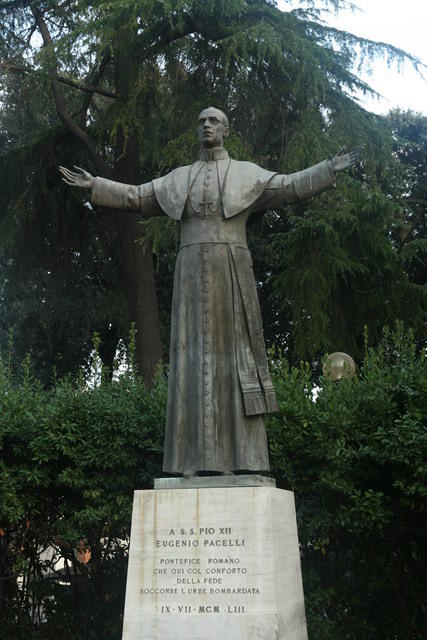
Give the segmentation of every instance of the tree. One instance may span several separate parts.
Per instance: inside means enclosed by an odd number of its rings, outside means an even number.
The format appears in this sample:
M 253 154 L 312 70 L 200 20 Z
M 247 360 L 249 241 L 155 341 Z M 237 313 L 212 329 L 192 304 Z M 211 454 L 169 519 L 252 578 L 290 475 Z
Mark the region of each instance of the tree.
M 165 383 L 161 375 L 148 393 L 140 378 L 130 373 L 115 382 L 107 379 L 90 390 L 83 380 L 62 380 L 47 390 L 29 376 L 28 367 L 24 366 L 21 379 L 14 381 L 3 362 L 0 373 L 0 452 L 0 615 L 4 638 L 54 640 L 60 635 L 66 639 L 121 638 L 130 520 L 134 488 L 147 488 L 153 476 L 159 474 L 161 467 L 161 446 L 166 394 Z
M 403 261 L 406 270 L 415 284 L 424 285 L 427 280 L 425 253 L 427 246 L 427 221 L 426 217 L 427 195 L 427 176 L 426 172 L 427 156 L 427 118 L 411 111 L 405 112 L 394 110 L 388 114 L 387 120 L 391 127 L 394 138 L 393 150 L 402 166 L 404 173 L 404 179 L 400 187 L 401 191 L 397 194 L 401 207 L 400 218 L 394 229 L 394 241 Z
M 398 324 L 394 330 L 384 329 L 378 348 L 369 347 L 366 336 L 363 362 L 355 379 L 336 384 L 322 378 L 313 402 L 315 372 L 307 365 L 289 369 L 285 360 L 278 360 L 275 384 L 279 399 L 280 413 L 270 419 L 269 440 L 274 474 L 280 487 L 295 490 L 309 631 L 309 637 L 318 640 L 352 638 L 357 639 L 414 640 L 420 637 L 425 613 L 423 598 L 425 576 L 422 567 L 425 560 L 425 536 L 427 524 L 426 485 L 427 440 L 424 423 L 426 408 L 426 360 L 423 348 L 418 351 L 414 337 Z
M 40 276 L 47 291 L 51 290 L 49 319 L 37 331 L 39 344 L 44 344 L 43 335 L 58 333 L 50 315 L 63 316 L 50 267 L 35 249 L 36 242 L 49 244 L 59 281 L 71 273 L 60 269 L 58 255 L 63 249 L 64 263 L 75 261 L 83 278 L 90 272 L 100 284 L 93 310 L 77 302 L 82 288 L 76 285 L 72 317 L 73 332 L 64 331 L 63 340 L 80 344 L 74 358 L 63 354 L 64 371 L 78 368 L 90 348 L 89 332 L 98 329 L 103 341 L 105 363 L 111 366 L 116 341 L 125 334 L 130 321 L 135 319 L 138 329 L 138 363 L 145 382 L 150 382 L 160 355 L 160 336 L 168 333 L 159 326 L 152 260 L 152 243 L 157 237 L 157 266 L 162 285 L 161 316 L 167 318 L 173 259 L 169 252 L 176 247 L 173 234 L 161 224 L 141 226 L 136 216 L 95 213 L 95 218 L 73 244 L 67 246 L 52 218 L 69 206 L 77 219 L 87 220 L 87 204 L 63 193 L 54 167 L 60 162 L 86 165 L 91 171 L 127 182 L 147 180 L 193 158 L 197 147 L 192 132 L 198 111 L 212 101 L 229 113 L 234 132 L 230 149 L 236 158 L 249 158 L 275 170 L 291 171 L 333 154 L 339 145 L 367 139 L 373 141 L 368 163 L 374 169 L 384 162 L 388 151 L 378 152 L 388 134 L 347 95 L 355 88 L 368 89 L 351 71 L 356 45 L 361 43 L 367 56 L 387 50 L 390 55 L 401 56 L 402 52 L 329 29 L 318 20 L 318 13 L 312 2 L 308 9 L 282 13 L 269 0 L 183 2 L 176 0 L 158 4 L 140 0 L 119 2 L 33 2 L 22 0 L 3 3 L 0 16 L 4 25 L 1 45 L 4 95 L 7 101 L 2 127 L 5 143 L 1 167 L 5 216 L 15 241 L 6 252 L 3 264 L 6 325 L 16 325 L 25 351 L 32 347 L 17 314 L 9 281 L 27 280 L 31 289 L 38 289 Z M 330 343 L 331 331 L 321 329 L 332 292 L 328 291 L 311 305 L 304 299 L 302 316 L 318 317 L 314 324 L 316 351 Z M 288 337 L 299 346 L 302 338 L 294 335 L 295 319 L 277 309 L 267 324 L 268 336 Z M 274 273 L 265 265 L 261 281 L 267 280 L 265 300 L 271 293 L 270 283 L 279 272 L 288 280 L 283 265 L 273 265 Z M 20 252 L 35 258 L 29 271 L 20 268 Z M 29 306 L 27 296 L 24 307 L 32 323 L 37 315 L 37 300 Z M 40 371 L 52 357 L 50 353 L 34 353 Z M 292 230 L 288 222 L 268 226 L 272 233 Z M 285 305 L 294 304 L 292 293 L 286 290 Z M 92 260 L 94 243 L 102 260 Z M 28 287 L 23 287 L 17 301 L 21 304 Z M 49 350 L 57 353 L 61 345 L 55 342 Z M 330 0 L 329 7 L 339 7 L 344 3 Z M 313 331 L 302 329 L 305 342 Z M 346 252 L 336 241 L 334 251 Z M 20 165 L 19 181 L 13 171 Z M 119 311 L 125 299 L 127 311 Z
M 313 402 L 316 371 L 307 365 L 292 367 L 276 352 L 273 369 L 280 410 L 268 423 L 271 464 L 279 487 L 295 491 L 309 637 L 313 640 L 417 640 L 423 636 L 427 521 L 426 358 L 413 337 L 399 325 L 392 331 L 385 329 L 379 347 L 366 346 L 363 361 L 355 379 L 336 384 L 321 379 Z M 161 469 L 161 444 L 166 402 L 166 383 L 160 375 L 149 392 L 132 373 L 115 380 L 93 374 L 97 384 L 89 388 L 77 379 L 58 381 L 47 390 L 29 375 L 27 362 L 18 379 L 11 377 L 6 361 L 0 368 L 0 610 L 2 634 L 5 640 L 99 639 L 119 640 L 121 632 L 128 545 L 133 490 L 148 488 Z

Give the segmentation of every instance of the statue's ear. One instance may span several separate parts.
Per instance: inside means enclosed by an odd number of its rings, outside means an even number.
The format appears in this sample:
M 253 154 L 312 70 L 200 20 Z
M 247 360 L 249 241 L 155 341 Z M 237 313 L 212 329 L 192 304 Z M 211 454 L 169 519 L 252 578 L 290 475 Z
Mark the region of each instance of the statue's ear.
M 229 127 L 226 125 L 225 124 L 224 131 L 224 135 L 223 133 L 224 138 L 228 137 L 229 133 Z

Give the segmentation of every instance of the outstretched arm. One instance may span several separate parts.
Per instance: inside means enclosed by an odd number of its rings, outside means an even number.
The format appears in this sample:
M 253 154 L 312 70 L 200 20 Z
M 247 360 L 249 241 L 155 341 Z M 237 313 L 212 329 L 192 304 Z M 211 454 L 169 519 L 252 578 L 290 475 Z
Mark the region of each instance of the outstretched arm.
M 81 188 L 87 188 L 91 189 L 91 203 L 103 207 L 141 213 L 143 216 L 148 217 L 164 215 L 156 199 L 152 182 L 136 186 L 124 184 L 103 178 L 99 177 L 94 177 L 88 172 L 80 168 L 75 166 L 76 171 L 72 171 L 64 167 L 59 167 L 63 181 L 68 185 Z
M 270 181 L 264 192 L 252 207 L 252 211 L 262 211 L 268 209 L 279 209 L 289 204 L 315 196 L 336 185 L 336 174 L 349 168 L 355 163 L 360 154 L 361 146 L 348 153 L 339 152 L 330 160 L 325 160 L 307 169 L 290 174 L 281 175 L 277 174 Z
M 277 175 L 272 178 L 263 194 L 257 203 L 257 209 L 278 209 L 290 204 L 315 196 L 335 186 L 337 173 L 350 168 L 356 161 L 360 154 L 362 146 L 347 153 L 343 153 L 344 149 L 340 151 L 330 160 L 324 160 L 307 169 L 286 175 Z
M 343 149 L 338 152 L 331 160 L 326 160 L 304 170 L 283 177 L 283 184 L 284 204 L 289 204 L 293 202 L 315 196 L 332 187 L 336 187 L 336 174 L 349 168 L 355 163 L 360 154 L 361 146 L 349 153 L 344 153 Z

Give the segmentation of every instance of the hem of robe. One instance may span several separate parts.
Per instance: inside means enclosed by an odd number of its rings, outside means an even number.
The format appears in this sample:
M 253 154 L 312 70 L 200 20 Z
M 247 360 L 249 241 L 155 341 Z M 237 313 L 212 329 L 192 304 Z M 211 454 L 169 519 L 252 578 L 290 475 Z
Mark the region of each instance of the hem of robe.
M 230 469 L 225 467 L 221 468 L 217 467 L 213 469 L 190 469 L 182 470 L 168 465 L 167 467 L 163 466 L 162 472 L 179 476 L 199 477 L 197 474 L 201 472 L 206 476 L 210 473 L 214 474 L 233 475 L 238 475 L 245 472 L 254 473 L 262 473 L 270 471 L 270 466 L 260 468 L 257 466 L 248 466 L 241 468 Z

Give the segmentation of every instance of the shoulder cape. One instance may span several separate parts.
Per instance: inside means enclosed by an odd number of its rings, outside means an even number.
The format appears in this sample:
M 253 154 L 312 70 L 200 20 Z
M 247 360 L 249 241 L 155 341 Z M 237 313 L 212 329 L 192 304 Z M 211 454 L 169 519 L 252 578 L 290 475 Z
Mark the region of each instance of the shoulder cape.
M 251 206 L 263 193 L 271 179 L 276 173 L 265 170 L 253 163 L 231 160 L 218 160 L 218 167 L 223 198 L 223 206 L 225 219 L 236 215 Z M 153 184 L 156 198 L 160 206 L 166 215 L 177 220 L 181 219 L 188 195 L 189 186 L 201 167 L 202 161 L 198 161 L 193 164 L 178 168 L 163 177 L 153 180 Z

